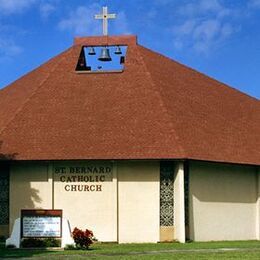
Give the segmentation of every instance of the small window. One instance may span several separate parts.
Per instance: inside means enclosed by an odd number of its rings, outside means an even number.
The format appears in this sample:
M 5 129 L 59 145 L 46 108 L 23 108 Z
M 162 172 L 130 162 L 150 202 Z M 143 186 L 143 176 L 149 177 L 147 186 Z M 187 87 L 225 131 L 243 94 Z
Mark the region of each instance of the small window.
M 116 45 L 114 46 L 86 46 L 82 48 L 78 61 L 76 69 L 76 72 L 88 73 L 111 72 L 121 72 L 124 70 L 126 53 L 127 51 L 127 46 Z

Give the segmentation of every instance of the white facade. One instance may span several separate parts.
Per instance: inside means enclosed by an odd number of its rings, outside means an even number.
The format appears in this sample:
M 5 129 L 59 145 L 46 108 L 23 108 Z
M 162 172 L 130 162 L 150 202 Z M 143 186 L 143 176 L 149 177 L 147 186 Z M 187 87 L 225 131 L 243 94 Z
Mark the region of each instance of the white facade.
M 251 240 L 258 239 L 259 231 L 257 227 L 259 222 L 258 208 L 259 202 L 258 178 L 259 174 L 254 167 L 206 163 L 193 162 L 190 166 L 190 174 L 189 211 L 190 233 L 190 239 L 197 241 L 224 240 Z
M 185 172 L 184 162 L 173 162 L 176 170 L 172 173 L 174 178 L 174 227 L 160 227 L 160 161 L 82 161 L 80 162 L 27 162 L 12 164 L 10 172 L 10 232 L 11 232 L 15 219 L 19 218 L 21 209 L 62 209 L 64 218 L 69 219 L 71 230 L 75 227 L 92 230 L 99 241 L 125 243 L 158 242 L 167 236 L 171 240 L 183 242 L 187 239 L 198 241 L 225 240 L 241 240 L 260 239 L 260 191 L 259 174 L 255 167 L 199 162 L 190 162 L 189 173 Z M 188 190 L 189 198 L 185 200 L 185 179 L 188 175 L 189 181 Z M 95 169 L 93 173 L 86 172 L 89 166 Z M 185 213 L 188 214 L 189 224 L 185 223 Z M 185 202 L 189 204 L 188 212 L 185 212 Z
M 160 214 L 159 210 L 160 200 L 159 201 L 160 195 L 159 184 L 160 180 L 159 171 L 159 162 L 120 162 L 118 165 L 118 218 L 119 243 L 146 242 L 159 242 L 160 220 Z

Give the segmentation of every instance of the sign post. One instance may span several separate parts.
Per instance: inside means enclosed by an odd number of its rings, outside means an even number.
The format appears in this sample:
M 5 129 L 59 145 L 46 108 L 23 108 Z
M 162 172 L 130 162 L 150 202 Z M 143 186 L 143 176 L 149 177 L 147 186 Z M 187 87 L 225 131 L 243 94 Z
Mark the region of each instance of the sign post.
M 14 225 L 12 233 L 10 237 L 6 241 L 6 246 L 11 245 L 17 248 L 21 248 L 21 242 L 26 242 L 31 241 L 29 243 L 42 240 L 42 241 L 46 240 L 53 241 L 58 240 L 53 244 L 60 243 L 61 247 L 65 247 L 67 245 L 74 245 L 73 239 L 71 236 L 71 232 L 69 222 L 68 220 L 63 218 L 62 214 L 62 210 L 46 210 L 40 209 L 36 210 L 32 210 L 21 210 L 21 217 L 16 219 Z
M 32 238 L 55 238 L 59 239 L 62 238 L 62 210 L 21 210 L 21 239 Z

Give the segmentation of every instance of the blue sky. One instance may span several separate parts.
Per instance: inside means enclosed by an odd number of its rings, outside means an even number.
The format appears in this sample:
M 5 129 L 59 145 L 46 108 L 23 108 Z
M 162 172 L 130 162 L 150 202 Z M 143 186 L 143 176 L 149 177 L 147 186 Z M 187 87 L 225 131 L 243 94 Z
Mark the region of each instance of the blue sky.
M 156 0 L 142 1 L 132 0 L 128 1 L 124 0 L 91 1 L 83 0 L 0 0 L 0 89 L 72 45 L 74 36 L 101 35 L 101 22 L 93 19 L 94 14 L 100 13 L 103 5 L 107 5 L 110 12 L 117 13 L 117 20 L 109 22 L 109 34 L 113 35 L 124 34 L 136 34 L 140 44 L 152 49 L 208 75 L 256 98 L 260 99 L 260 0 Z

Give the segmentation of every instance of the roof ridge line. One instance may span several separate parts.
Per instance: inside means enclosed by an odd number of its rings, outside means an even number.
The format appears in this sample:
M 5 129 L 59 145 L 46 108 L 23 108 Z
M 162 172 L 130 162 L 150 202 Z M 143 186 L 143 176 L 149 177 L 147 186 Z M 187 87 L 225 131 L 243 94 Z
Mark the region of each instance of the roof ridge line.
M 160 90 L 159 92 L 149 70 L 148 69 L 145 61 L 144 60 L 142 52 L 141 54 L 139 48 L 137 48 L 138 50 L 139 55 L 138 56 L 143 64 L 146 71 L 150 79 L 152 85 L 156 91 L 158 95 L 162 105 L 163 111 L 164 109 L 167 115 L 167 118 L 170 118 L 169 123 L 171 127 L 171 131 L 173 131 L 175 135 L 175 139 L 179 147 L 178 146 L 179 150 L 183 153 L 183 156 L 185 156 L 185 151 L 181 144 L 179 142 L 179 137 L 173 126 L 171 119 L 171 117 L 168 112 L 168 110 L 164 103 L 162 98 L 161 95 Z M 138 45 L 136 46 L 143 47 L 139 45 Z
M 62 59 L 55 65 L 53 67 L 47 75 L 36 88 L 32 93 L 25 101 L 16 111 L 13 116 L 9 121 L 2 129 L 0 132 L 0 135 L 4 134 L 3 133 L 6 129 L 13 121 L 16 117 L 23 109 L 26 105 L 31 99 L 38 91 L 45 82 L 49 79 L 51 75 L 57 68 L 60 63 L 66 58 L 62 57 Z M 72 51 L 72 47 L 69 51 L 70 52 Z

